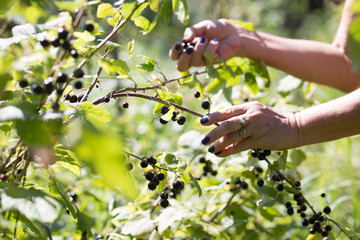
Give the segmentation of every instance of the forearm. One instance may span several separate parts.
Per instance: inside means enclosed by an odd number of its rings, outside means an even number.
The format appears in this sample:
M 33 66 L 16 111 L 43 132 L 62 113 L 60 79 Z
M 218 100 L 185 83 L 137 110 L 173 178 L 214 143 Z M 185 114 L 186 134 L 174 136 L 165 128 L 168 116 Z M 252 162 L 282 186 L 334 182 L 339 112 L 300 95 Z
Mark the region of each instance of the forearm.
M 323 43 L 312 41 L 291 39 L 283 38 L 259 32 L 247 32 L 241 37 L 242 41 L 242 55 L 255 60 L 262 60 L 268 65 L 286 72 L 303 80 L 319 83 L 334 87 L 344 91 L 352 91 L 360 86 L 360 74 L 356 74 L 352 72 L 352 65 L 347 55 L 338 48 L 330 44 Z
M 311 144 L 334 140 L 344 137 L 360 134 L 360 89 L 357 90 L 342 97 L 326 103 L 302 110 L 302 111 L 295 113 L 295 117 L 298 128 L 298 134 L 296 147 Z

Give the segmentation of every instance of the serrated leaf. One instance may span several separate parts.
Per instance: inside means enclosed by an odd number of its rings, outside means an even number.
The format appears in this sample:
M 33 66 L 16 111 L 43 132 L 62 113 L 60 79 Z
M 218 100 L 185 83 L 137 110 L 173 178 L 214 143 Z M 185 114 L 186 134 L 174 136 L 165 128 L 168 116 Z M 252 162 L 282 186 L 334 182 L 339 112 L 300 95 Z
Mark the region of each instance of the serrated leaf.
M 114 16 L 115 12 L 116 14 L 116 9 L 113 8 L 111 4 L 107 3 L 103 3 L 99 5 L 97 11 L 97 18 L 104 18 L 108 16 Z
M 202 190 L 199 184 L 195 178 L 189 173 L 190 179 L 191 179 L 191 183 L 196 187 L 199 197 L 201 197 L 202 193 Z
M 112 120 L 112 115 L 109 113 L 104 109 L 99 106 L 96 106 L 88 102 L 83 102 L 81 105 L 81 109 L 74 114 L 79 118 L 86 127 L 95 131 L 100 132 L 105 132 L 109 131 L 109 127 L 108 127 L 107 123 Z
M 99 59 L 98 62 L 101 67 L 109 74 L 115 74 L 124 75 L 128 75 L 128 73 L 130 70 L 126 62 L 122 60 L 108 59 Z
M 165 163 L 166 161 L 167 167 L 170 171 L 178 169 L 183 169 L 183 171 L 186 167 L 186 163 L 183 159 L 178 157 L 171 153 L 165 152 L 164 151 L 163 156 Z
M 80 160 L 76 155 L 75 153 L 69 150 L 65 149 L 61 146 L 56 146 L 54 150 L 55 156 L 56 156 L 60 159 L 58 161 L 57 159 L 57 164 L 71 171 L 75 174 L 79 176 L 81 175 L 81 169 L 80 169 L 82 165 Z

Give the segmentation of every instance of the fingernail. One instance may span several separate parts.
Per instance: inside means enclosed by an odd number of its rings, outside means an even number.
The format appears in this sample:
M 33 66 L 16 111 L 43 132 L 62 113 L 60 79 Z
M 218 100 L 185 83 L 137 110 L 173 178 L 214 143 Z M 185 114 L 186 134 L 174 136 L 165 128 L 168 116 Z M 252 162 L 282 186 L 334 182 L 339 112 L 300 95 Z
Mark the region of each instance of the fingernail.
M 212 146 L 208 148 L 208 152 L 212 152 L 210 153 L 214 152 L 215 148 L 216 147 Z
M 175 50 L 178 51 L 181 49 L 181 45 L 180 44 L 176 44 L 175 46 Z
M 204 138 L 203 138 L 201 142 L 203 143 L 201 144 L 205 144 L 204 145 L 208 143 L 210 140 L 211 139 L 207 136 Z
M 200 43 L 205 43 L 206 38 L 204 37 L 206 36 L 202 36 L 200 40 Z
M 217 42 L 218 40 L 219 39 L 215 38 L 211 40 L 214 42 Z
M 191 35 L 187 33 L 188 34 L 185 34 L 182 40 L 185 40 Z
M 218 151 L 220 152 L 215 153 L 215 155 L 219 155 L 223 152 L 222 151 Z
M 186 49 L 186 53 L 189 55 L 193 52 L 193 48 L 191 47 L 190 47 Z
M 205 117 L 201 119 L 200 122 L 201 124 L 205 124 L 210 120 L 206 117 Z

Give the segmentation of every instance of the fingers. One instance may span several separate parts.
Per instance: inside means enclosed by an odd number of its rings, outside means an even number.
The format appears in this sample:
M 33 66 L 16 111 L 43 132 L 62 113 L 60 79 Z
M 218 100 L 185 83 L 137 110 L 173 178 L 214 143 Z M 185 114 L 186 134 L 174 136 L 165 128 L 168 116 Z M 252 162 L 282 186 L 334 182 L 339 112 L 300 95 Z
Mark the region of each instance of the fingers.
M 181 42 L 176 42 L 178 43 L 175 43 L 172 47 L 169 52 L 169 57 L 173 60 L 177 60 L 179 57 L 183 49 L 182 44 L 181 46 Z
M 200 122 L 202 125 L 207 126 L 214 124 L 218 122 L 221 122 L 231 118 L 235 116 L 237 116 L 241 115 L 245 113 L 247 108 L 245 104 L 240 105 L 234 106 L 233 106 L 229 108 L 221 110 L 218 111 L 208 115 L 201 119 Z M 243 119 L 246 120 L 248 119 Z
M 252 147 L 254 144 L 253 140 L 251 138 L 247 138 L 247 139 L 242 140 L 234 143 L 227 147 L 215 153 L 216 156 L 221 157 L 226 157 L 233 154 L 243 151 L 251 149 L 251 145 Z
M 224 122 L 217 127 L 211 131 L 203 138 L 202 143 L 202 144 L 207 145 L 212 143 L 218 139 L 222 138 L 222 140 L 218 141 L 217 141 L 216 145 L 222 145 L 223 148 L 233 142 L 241 140 L 244 136 L 245 135 L 240 136 L 237 132 L 245 126 L 247 122 L 248 121 L 239 116 L 236 116 Z M 219 144 L 219 142 L 222 142 L 223 144 Z M 225 143 L 223 142 L 227 143 L 227 145 L 223 145 Z
M 204 66 L 205 65 L 213 64 L 215 59 L 219 58 L 219 54 L 217 54 L 217 50 L 219 45 L 218 39 L 216 38 L 211 40 L 204 50 L 203 54 L 203 58 L 205 62 Z

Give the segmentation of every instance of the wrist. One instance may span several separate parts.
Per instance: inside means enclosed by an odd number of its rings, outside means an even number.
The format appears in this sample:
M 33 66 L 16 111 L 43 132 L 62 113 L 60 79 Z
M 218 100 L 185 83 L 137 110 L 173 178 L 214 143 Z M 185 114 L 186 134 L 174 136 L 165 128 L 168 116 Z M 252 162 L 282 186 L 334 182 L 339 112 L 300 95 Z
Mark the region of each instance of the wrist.
M 291 148 L 294 148 L 299 147 L 303 145 L 301 142 L 300 121 L 301 123 L 301 113 L 299 112 L 290 112 L 288 117 L 290 126 L 291 128 L 291 135 L 290 133 L 291 139 Z

